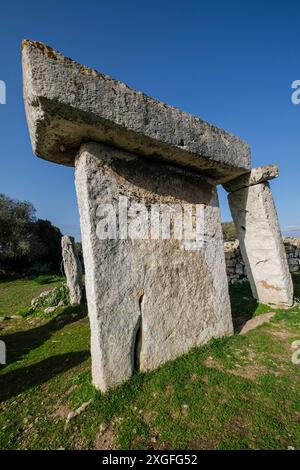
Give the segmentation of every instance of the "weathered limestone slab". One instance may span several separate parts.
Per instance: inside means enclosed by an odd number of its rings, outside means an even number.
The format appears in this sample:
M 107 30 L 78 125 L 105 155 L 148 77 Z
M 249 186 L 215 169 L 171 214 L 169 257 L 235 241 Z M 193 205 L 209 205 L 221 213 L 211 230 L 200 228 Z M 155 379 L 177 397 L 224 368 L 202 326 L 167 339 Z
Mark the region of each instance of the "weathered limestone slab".
M 186 352 L 191 348 L 205 343 L 209 339 L 231 334 L 233 330 L 230 308 L 216 187 L 203 177 L 183 169 L 148 161 L 101 144 L 89 143 L 82 146 L 75 160 L 76 187 L 80 213 L 83 249 L 86 272 L 86 291 L 91 329 L 92 374 L 94 386 L 105 391 L 129 378 L 135 368 L 144 371 L 152 369 Z M 150 238 L 143 232 L 140 239 L 130 235 L 136 222 L 136 211 L 143 212 L 140 206 L 134 204 L 144 204 L 149 210 L 155 205 L 196 205 L 203 210 L 204 218 L 203 244 L 193 251 L 187 250 L 183 240 L 172 238 Z M 118 216 L 118 223 L 114 222 L 114 212 L 111 207 L 112 202 Z M 126 199 L 129 210 L 119 209 Z M 107 227 L 108 239 L 103 236 L 103 226 Z M 127 229 L 125 221 L 127 216 L 130 222 Z
M 83 287 L 82 282 L 82 270 L 81 263 L 78 256 L 75 244 L 73 237 L 64 235 L 61 240 L 62 254 L 65 274 L 66 274 L 67 285 L 69 289 L 70 299 L 71 305 L 78 305 L 81 303 Z
M 275 207 L 269 184 L 266 182 L 236 191 L 228 195 L 229 203 L 232 215 L 236 228 L 242 254 L 245 264 L 248 278 L 250 282 L 253 294 L 261 303 L 285 307 L 293 305 L 293 287 L 286 256 Z
M 243 188 L 268 181 L 278 177 L 279 172 L 278 171 L 278 165 L 269 165 L 267 166 L 263 166 L 250 169 L 252 170 L 247 174 L 243 175 L 228 182 L 222 185 L 229 192 L 233 192 Z
M 240 335 L 244 335 L 250 331 L 266 323 L 270 322 L 270 320 L 277 314 L 274 312 L 267 312 L 267 313 L 259 315 L 259 316 L 252 318 L 249 320 L 240 328 L 239 333 Z
M 176 164 L 200 170 L 221 183 L 249 171 L 250 167 L 250 153 L 248 145 L 238 138 L 198 118 L 158 101 L 132 89 L 124 84 L 73 61 L 40 42 L 23 41 L 22 50 L 25 108 L 34 152 L 41 157 L 60 164 L 73 165 L 77 150 L 83 142 L 92 141 L 108 144 L 149 158 L 171 161 Z

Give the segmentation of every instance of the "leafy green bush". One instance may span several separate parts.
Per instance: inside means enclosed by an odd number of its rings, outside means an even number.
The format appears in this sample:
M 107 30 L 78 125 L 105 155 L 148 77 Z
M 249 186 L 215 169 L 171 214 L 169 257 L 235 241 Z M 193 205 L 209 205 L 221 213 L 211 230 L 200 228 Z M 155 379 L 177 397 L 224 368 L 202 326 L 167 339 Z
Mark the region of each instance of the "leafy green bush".
M 68 305 L 70 302 L 69 296 L 69 292 L 68 288 L 66 284 L 63 284 L 63 285 L 52 290 L 50 294 L 48 295 L 46 299 L 48 303 L 48 306 L 53 307 L 51 306 L 56 306 L 60 303 L 63 303 L 63 305 Z
M 34 311 L 32 307 L 24 307 L 20 309 L 17 313 L 17 315 L 18 315 L 24 318 L 28 316 L 34 312 L 32 311 Z
M 237 237 L 236 230 L 235 226 L 233 222 L 223 222 L 222 225 L 223 238 L 225 242 L 228 241 L 234 241 Z
M 36 218 L 36 211 L 33 205 L 26 201 L 21 201 L 13 199 L 1 193 L 0 196 L 0 261 L 1 269 L 6 273 L 25 272 L 34 268 L 37 272 L 40 266 L 49 266 L 49 269 L 58 270 L 61 262 L 61 231 L 49 221 Z
M 66 284 L 62 284 L 60 287 L 56 287 L 52 290 L 43 292 L 40 296 L 33 301 L 32 305 L 33 311 L 39 310 L 43 310 L 48 307 L 64 306 L 69 304 L 69 292 L 68 288 Z
M 51 284 L 49 283 L 57 282 L 63 280 L 63 278 L 55 275 L 38 275 L 34 280 L 37 284 L 42 285 Z

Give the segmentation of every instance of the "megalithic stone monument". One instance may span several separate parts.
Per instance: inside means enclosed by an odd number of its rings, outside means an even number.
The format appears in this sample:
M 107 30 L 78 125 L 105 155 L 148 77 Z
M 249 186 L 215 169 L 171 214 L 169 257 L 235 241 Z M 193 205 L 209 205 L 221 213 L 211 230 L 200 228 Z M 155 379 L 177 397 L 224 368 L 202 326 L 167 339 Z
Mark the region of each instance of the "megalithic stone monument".
M 232 334 L 232 327 L 217 195 L 215 186 L 200 175 L 183 169 L 158 164 L 154 161 L 139 158 L 122 150 L 96 143 L 89 143 L 81 146 L 75 161 L 76 188 L 79 206 L 86 273 L 86 288 L 91 325 L 93 381 L 95 385 L 104 391 L 130 377 L 134 368 L 143 371 L 152 369 L 167 361 L 212 338 Z M 185 249 L 184 240 L 168 238 L 160 240 L 154 232 L 152 238 L 147 237 L 148 230 L 158 228 L 154 223 L 150 228 L 147 223 L 158 213 L 152 209 L 167 208 L 182 208 L 185 204 L 188 209 L 193 205 L 201 209 L 204 234 L 199 248 L 195 250 Z M 128 226 L 128 239 L 123 232 L 117 238 L 105 239 L 101 233 L 102 221 L 111 221 L 112 236 L 116 229 L 113 217 L 101 219 L 105 211 L 118 213 L 118 223 L 128 215 L 128 222 L 122 224 L 121 230 L 125 232 Z M 147 222 L 141 225 L 140 230 L 134 230 L 137 219 L 133 211 L 145 212 Z M 125 206 L 119 209 L 113 205 L 113 201 Z
M 293 286 L 280 229 L 276 210 L 268 180 L 278 177 L 278 168 L 273 165 L 251 169 L 250 173 L 224 184 L 224 188 L 230 192 L 228 198 L 232 216 L 235 224 L 242 254 L 244 260 L 248 278 L 251 285 L 253 296 L 262 303 L 280 307 L 290 307 L 293 303 Z
M 24 100 L 33 149 L 39 157 L 58 163 L 74 166 L 81 227 L 86 277 L 86 291 L 91 331 L 92 375 L 95 386 L 104 392 L 129 378 L 135 369 L 146 371 L 154 368 L 213 338 L 229 335 L 233 332 L 226 274 L 216 184 L 223 184 L 250 172 L 250 152 L 247 144 L 238 138 L 197 118 L 131 89 L 124 84 L 77 63 L 39 42 L 23 41 Z

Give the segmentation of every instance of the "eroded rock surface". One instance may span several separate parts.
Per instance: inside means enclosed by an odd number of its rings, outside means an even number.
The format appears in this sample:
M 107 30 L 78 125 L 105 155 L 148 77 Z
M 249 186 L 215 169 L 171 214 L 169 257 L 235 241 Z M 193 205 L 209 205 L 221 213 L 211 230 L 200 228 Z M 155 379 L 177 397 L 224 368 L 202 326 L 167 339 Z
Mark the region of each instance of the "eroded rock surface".
M 235 223 L 240 244 L 240 247 L 245 264 L 248 278 L 251 285 L 253 296 L 258 299 L 261 303 L 283 307 L 291 306 L 293 303 L 293 286 L 287 260 L 276 211 L 271 191 L 268 183 L 266 182 L 238 190 L 229 194 L 228 199 L 233 219 Z

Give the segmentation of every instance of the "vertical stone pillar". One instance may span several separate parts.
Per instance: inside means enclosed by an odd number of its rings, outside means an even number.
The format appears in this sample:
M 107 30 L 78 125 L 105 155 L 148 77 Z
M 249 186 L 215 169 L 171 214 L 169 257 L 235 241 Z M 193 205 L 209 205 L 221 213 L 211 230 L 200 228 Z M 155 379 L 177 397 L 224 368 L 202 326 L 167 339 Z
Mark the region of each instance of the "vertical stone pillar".
M 287 260 L 276 211 L 270 187 L 266 180 L 274 178 L 279 174 L 276 166 L 254 168 L 250 174 L 239 178 L 223 186 L 226 190 L 231 191 L 228 198 L 232 215 L 236 228 L 242 254 L 245 264 L 248 278 L 251 285 L 253 296 L 262 303 L 282 307 L 287 307 L 293 305 L 293 286 Z
M 215 186 L 199 175 L 177 168 L 139 158 L 129 153 L 100 144 L 90 143 L 82 146 L 76 158 L 75 167 L 76 188 L 79 206 L 86 277 L 86 291 L 91 329 L 92 375 L 94 385 L 103 392 L 129 378 L 135 369 L 143 371 L 150 370 L 186 352 L 193 347 L 203 344 L 210 339 L 233 333 L 217 194 Z M 180 237 L 158 236 L 159 220 L 156 209 L 173 205 L 180 209 L 187 205 L 196 205 L 203 211 L 204 229 L 202 242 L 190 249 Z M 173 228 L 174 232 L 180 228 L 174 221 Z
M 66 275 L 67 285 L 69 289 L 70 301 L 71 305 L 78 305 L 81 303 L 83 287 L 82 282 L 82 270 L 81 263 L 78 256 L 75 245 L 74 238 L 69 236 L 63 236 L 61 240 L 63 262 L 64 266 L 64 270 Z

